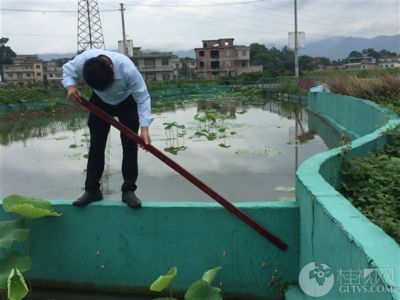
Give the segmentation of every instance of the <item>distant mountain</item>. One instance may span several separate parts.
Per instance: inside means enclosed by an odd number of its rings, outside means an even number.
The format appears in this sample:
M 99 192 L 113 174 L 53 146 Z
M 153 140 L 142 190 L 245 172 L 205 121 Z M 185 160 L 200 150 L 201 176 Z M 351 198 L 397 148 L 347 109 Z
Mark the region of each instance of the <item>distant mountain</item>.
M 140 50 L 144 52 L 144 53 L 155 52 L 172 52 L 172 53 L 180 58 L 190 57 L 191 58 L 195 58 L 195 54 L 194 49 L 190 50 L 178 50 L 174 51 L 162 49 L 157 49 L 145 48 Z
M 54 59 L 67 58 L 71 58 L 75 56 L 77 54 L 75 53 L 48 53 L 44 54 L 38 54 L 39 59 L 41 59 L 45 61 L 49 61 Z
M 172 52 L 180 58 L 190 57 L 191 58 L 195 58 L 195 53 L 194 49 L 192 50 L 185 50 L 187 51 L 183 50 L 174 51 Z
M 377 51 L 384 49 L 393 52 L 400 53 L 400 33 L 399 35 L 387 36 L 379 36 L 372 38 L 341 37 L 334 37 L 308 43 L 306 42 L 306 48 L 300 50 L 300 55 L 307 55 L 315 57 L 327 57 L 331 59 L 346 58 L 351 51 L 355 50 L 360 51 L 369 48 L 373 48 Z
M 372 38 L 342 37 L 334 37 L 307 43 L 306 39 L 306 48 L 300 50 L 300 55 L 307 55 L 315 57 L 327 57 L 331 59 L 346 58 L 351 51 L 355 50 L 360 51 L 369 48 L 373 48 L 378 51 L 385 49 L 392 52 L 400 53 L 400 34 L 396 35 L 388 36 L 379 36 Z M 49 53 L 45 54 L 39 54 L 39 58 L 46 60 L 61 58 L 71 58 L 77 54 L 75 53 Z M 180 58 L 188 57 L 195 58 L 195 54 L 194 49 L 190 50 L 178 50 L 172 52 Z M 265 43 L 266 47 L 270 48 L 272 47 L 281 48 L 286 45 L 280 45 L 269 43 Z M 167 51 L 162 49 L 142 49 L 146 52 L 151 51 Z

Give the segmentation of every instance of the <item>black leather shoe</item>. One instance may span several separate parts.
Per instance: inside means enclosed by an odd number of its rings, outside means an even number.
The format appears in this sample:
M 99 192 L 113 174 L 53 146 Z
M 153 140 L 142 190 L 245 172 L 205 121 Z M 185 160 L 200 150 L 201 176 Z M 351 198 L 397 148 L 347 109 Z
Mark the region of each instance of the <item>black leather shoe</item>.
M 85 192 L 82 196 L 72 203 L 75 206 L 81 207 L 86 206 L 91 203 L 93 202 L 102 200 L 103 198 L 101 191 L 100 191 L 93 193 L 92 193 L 85 191 Z
M 122 193 L 122 200 L 125 204 L 126 202 L 128 206 L 132 208 L 140 208 L 141 206 L 141 201 L 135 194 L 135 192 L 131 191 L 127 191 Z

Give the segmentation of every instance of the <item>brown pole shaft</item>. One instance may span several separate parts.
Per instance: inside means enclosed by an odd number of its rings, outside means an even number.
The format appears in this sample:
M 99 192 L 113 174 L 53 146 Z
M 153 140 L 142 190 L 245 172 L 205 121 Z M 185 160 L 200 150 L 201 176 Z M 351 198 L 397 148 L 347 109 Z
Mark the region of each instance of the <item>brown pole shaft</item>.
M 87 108 L 91 112 L 109 124 L 112 125 L 137 144 L 143 146 L 145 150 L 151 153 L 173 169 L 216 201 L 255 230 L 274 244 L 281 250 L 286 250 L 288 245 L 265 229 L 254 220 L 232 204 L 200 180 L 167 156 L 162 152 L 152 145 L 145 145 L 142 139 L 134 132 L 116 120 L 92 103 L 81 97 L 81 99 L 77 102 Z

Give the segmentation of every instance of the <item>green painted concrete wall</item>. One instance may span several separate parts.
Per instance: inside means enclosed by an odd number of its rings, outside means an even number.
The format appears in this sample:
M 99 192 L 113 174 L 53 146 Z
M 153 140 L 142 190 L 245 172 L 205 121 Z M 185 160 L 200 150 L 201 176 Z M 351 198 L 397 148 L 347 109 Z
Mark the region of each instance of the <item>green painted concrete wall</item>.
M 60 218 L 41 219 L 32 221 L 32 243 L 31 250 L 33 262 L 32 279 L 46 283 L 97 288 L 108 288 L 141 292 L 146 291 L 153 280 L 173 266 L 178 267 L 178 274 L 173 285 L 177 290 L 185 290 L 190 283 L 200 278 L 204 271 L 216 266 L 223 266 L 215 281 L 216 285 L 222 284 L 223 294 L 249 295 L 264 297 L 272 297 L 279 294 L 266 286 L 276 270 L 287 282 L 296 282 L 298 273 L 299 214 L 297 203 L 291 202 L 244 203 L 237 205 L 273 233 L 285 241 L 290 246 L 284 253 L 218 204 L 211 203 L 145 202 L 143 209 L 133 210 L 118 201 L 105 200 L 85 208 L 78 208 L 71 206 L 71 201 L 63 200 L 54 201 L 55 209 L 63 214 Z M 0 219 L 11 218 L 0 209 Z
M 326 120 L 330 121 L 340 128 L 342 132 L 346 133 L 350 135 L 354 134 L 354 139 L 371 133 L 386 124 L 391 119 L 396 119 L 397 117 L 394 113 L 368 100 L 364 100 L 361 102 L 358 98 L 330 93 L 310 93 L 308 99 L 308 108 L 324 116 Z
M 329 265 L 336 275 L 341 270 L 364 270 L 365 268 L 394 269 L 396 289 L 389 293 L 340 293 L 337 279 L 330 293 L 317 299 L 400 299 L 400 248 L 398 244 L 378 227 L 372 223 L 355 208 L 334 187 L 338 185 L 340 178 L 338 174 L 341 161 L 341 148 L 337 148 L 315 155 L 301 165 L 296 174 L 296 196 L 300 209 L 300 245 L 299 270 L 307 264 L 314 261 Z M 386 141 L 381 135 L 386 129 L 400 124 L 400 120 L 392 113 L 369 101 L 365 101 L 351 97 L 328 93 L 312 93 L 309 98 L 309 109 L 323 116 L 339 131 L 344 128 L 347 133 L 355 137 L 362 136 L 351 143 L 352 150 L 345 155 L 367 155 L 372 149 L 382 147 Z M 287 299 L 295 299 L 293 295 L 299 295 L 295 288 L 286 294 Z M 304 295 L 304 299 L 309 299 Z

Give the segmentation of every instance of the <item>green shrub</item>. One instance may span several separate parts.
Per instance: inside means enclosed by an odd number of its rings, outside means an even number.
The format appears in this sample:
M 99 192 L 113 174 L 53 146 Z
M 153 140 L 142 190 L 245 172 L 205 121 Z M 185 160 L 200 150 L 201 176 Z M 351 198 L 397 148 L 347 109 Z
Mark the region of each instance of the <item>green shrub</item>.
M 387 143 L 383 151 L 377 151 L 366 157 L 358 157 L 346 158 L 342 167 L 341 172 L 344 178 L 340 192 L 357 208 L 373 222 L 383 229 L 387 233 L 400 243 L 400 143 L 400 126 L 398 128 L 387 132 Z

